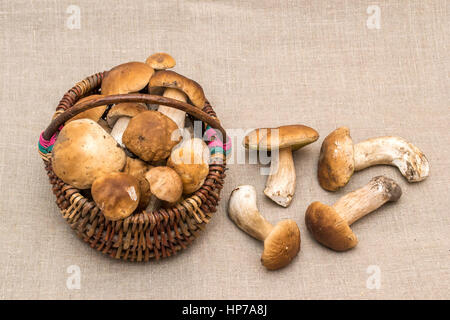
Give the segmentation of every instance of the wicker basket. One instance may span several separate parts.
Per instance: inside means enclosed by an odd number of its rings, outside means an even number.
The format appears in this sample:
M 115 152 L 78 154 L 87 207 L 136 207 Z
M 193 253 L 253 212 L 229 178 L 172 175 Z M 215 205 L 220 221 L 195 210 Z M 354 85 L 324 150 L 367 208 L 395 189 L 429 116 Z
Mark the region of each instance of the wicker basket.
M 164 97 L 146 94 L 133 94 L 109 96 L 73 106 L 81 98 L 89 95 L 98 93 L 102 80 L 107 73 L 103 72 L 91 76 L 78 83 L 65 94 L 59 103 L 52 121 L 48 127 L 41 135 L 39 143 L 39 153 L 44 161 L 46 170 L 59 208 L 63 217 L 81 238 L 93 248 L 117 259 L 132 261 L 147 261 L 171 256 L 185 248 L 199 235 L 199 231 L 203 230 L 215 211 L 220 199 L 220 193 L 224 182 L 226 166 L 226 155 L 229 145 L 218 145 L 219 137 L 226 137 L 226 132 L 221 126 L 211 105 L 207 101 L 202 111 L 186 103 Z M 93 201 L 83 196 L 80 190 L 65 183 L 56 176 L 52 169 L 51 158 L 51 152 L 53 144 L 57 138 L 57 134 L 66 121 L 82 111 L 98 106 L 111 104 L 121 102 L 140 102 L 165 105 L 185 111 L 195 119 L 203 121 L 205 133 L 210 139 L 211 161 L 209 167 L 209 173 L 202 187 L 189 197 L 173 207 L 150 212 L 146 211 L 136 212 L 124 220 L 114 222 L 107 220 Z

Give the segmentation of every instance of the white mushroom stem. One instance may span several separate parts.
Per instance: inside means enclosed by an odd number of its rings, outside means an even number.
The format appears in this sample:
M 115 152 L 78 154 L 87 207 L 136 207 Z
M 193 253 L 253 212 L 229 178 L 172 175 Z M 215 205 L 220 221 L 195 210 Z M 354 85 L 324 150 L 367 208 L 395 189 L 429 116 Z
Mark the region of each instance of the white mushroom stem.
M 268 222 L 260 213 L 257 207 L 256 200 L 256 191 L 254 187 L 250 185 L 242 185 L 233 190 L 230 197 L 228 205 L 228 215 L 235 224 L 246 233 L 259 240 L 264 241 L 273 229 L 273 225 Z
M 429 163 L 426 157 L 417 147 L 400 137 L 387 136 L 370 139 L 354 145 L 354 152 L 355 172 L 374 165 L 390 165 L 398 167 L 402 175 L 410 182 L 416 182 L 424 180 L 429 174 Z
M 289 148 L 279 149 L 278 156 L 272 152 L 272 156 L 269 176 L 267 180 L 264 192 L 265 195 L 281 206 L 288 207 L 292 200 L 295 193 L 296 183 L 296 176 L 292 153 L 290 146 Z
M 123 145 L 122 138 L 123 134 L 129 123 L 131 118 L 127 116 L 123 116 L 123 117 L 118 118 L 113 127 L 110 133 L 110 134 L 122 148 L 125 148 L 124 143 Z
M 186 112 L 177 109 L 161 105 L 158 107 L 158 111 L 165 115 L 174 121 L 177 125 L 181 131 L 184 127 Z M 164 92 L 163 96 L 185 102 L 187 101 L 187 96 L 181 91 L 176 89 L 170 88 L 166 88 Z
M 341 217 L 346 220 L 349 225 L 353 223 L 371 212 L 377 209 L 387 202 L 397 201 L 400 197 L 402 193 L 400 186 L 393 180 L 383 176 L 379 176 L 372 179 L 368 184 L 361 188 L 349 193 L 341 198 L 332 206 Z

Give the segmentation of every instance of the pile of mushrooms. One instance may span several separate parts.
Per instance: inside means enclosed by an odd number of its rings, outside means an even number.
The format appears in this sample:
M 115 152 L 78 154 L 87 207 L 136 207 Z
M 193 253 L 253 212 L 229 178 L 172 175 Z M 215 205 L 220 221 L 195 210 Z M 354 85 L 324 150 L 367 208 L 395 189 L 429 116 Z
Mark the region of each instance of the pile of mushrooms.
M 186 112 L 160 105 L 156 111 L 143 103 L 119 103 L 109 106 L 99 106 L 80 113 L 68 121 L 60 132 L 52 151 L 52 164 L 55 174 L 66 183 L 79 189 L 90 190 L 92 198 L 108 220 L 115 221 L 127 218 L 135 212 L 142 210 L 155 210 L 162 206 L 173 206 L 182 199 L 183 195 L 189 195 L 200 188 L 209 172 L 209 149 L 202 139 L 183 134 L 183 130 L 192 131 L 185 127 Z M 146 62 L 130 62 L 116 66 L 107 73 L 102 82 L 100 94 L 88 96 L 79 100 L 78 103 L 110 95 L 144 92 L 149 92 L 192 104 L 201 109 L 206 101 L 203 90 L 199 84 L 173 71 L 165 70 L 175 66 L 175 60 L 167 53 L 156 53 L 147 58 Z

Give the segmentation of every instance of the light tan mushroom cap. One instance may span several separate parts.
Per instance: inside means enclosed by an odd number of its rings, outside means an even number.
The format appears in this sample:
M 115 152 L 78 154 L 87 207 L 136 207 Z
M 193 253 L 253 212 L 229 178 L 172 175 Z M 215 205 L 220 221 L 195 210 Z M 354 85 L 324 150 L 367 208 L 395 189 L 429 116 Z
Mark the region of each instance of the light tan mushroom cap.
M 119 65 L 113 68 L 107 73 L 102 82 L 101 89 L 101 93 L 104 95 L 125 94 L 139 91 L 146 87 L 150 79 L 154 73 L 154 70 L 147 64 L 140 62 L 131 62 Z
M 166 167 L 154 167 L 148 171 L 145 175 L 145 177 L 149 183 L 151 192 L 159 199 L 167 202 L 172 204 L 177 202 L 182 196 L 183 187 L 181 179 L 177 173 L 172 168 Z
M 136 103 L 130 102 L 132 103 L 122 103 L 114 105 L 109 111 L 107 115 L 107 120 L 109 127 L 113 127 L 116 122 L 119 118 L 124 116 L 132 118 L 141 112 L 149 110 L 148 109 L 145 103 Z
M 309 127 L 302 125 L 288 125 L 286 126 L 282 126 L 278 128 L 262 128 L 251 131 L 244 139 L 244 146 L 249 149 L 258 150 L 264 150 L 281 149 L 291 147 L 293 151 L 297 150 L 317 140 L 319 136 L 317 131 Z
M 166 69 L 173 68 L 176 64 L 175 60 L 173 57 L 166 53 L 156 53 L 149 56 L 146 60 L 146 64 L 147 64 L 154 69 L 160 70 L 162 69 Z
M 202 186 L 209 171 L 209 149 L 203 140 L 198 138 L 193 138 L 183 143 L 178 147 L 172 150 L 171 155 L 168 160 L 167 165 L 175 170 L 181 178 L 183 185 L 183 194 L 190 194 L 198 190 Z
M 95 202 L 103 213 L 105 217 L 112 221 L 123 219 L 131 215 L 138 206 L 140 198 L 140 193 L 138 180 L 132 176 L 128 174 L 120 172 L 115 172 L 103 176 L 96 179 L 92 185 L 92 195 Z
M 88 119 L 80 119 L 68 123 L 60 132 L 53 148 L 52 155 L 52 164 L 55 174 L 66 183 L 80 189 L 85 189 L 90 188 L 94 180 L 105 174 L 122 170 L 125 164 L 126 158 L 125 152 L 120 148 L 115 140 L 98 124 L 92 120 Z
M 202 87 L 196 82 L 173 71 L 165 70 L 156 72 L 150 80 L 149 87 L 149 92 L 151 92 L 153 87 L 162 87 L 175 88 L 180 90 L 184 92 L 189 98 L 192 103 L 197 107 L 201 109 L 204 107 L 206 100 Z
M 150 190 L 150 186 L 148 182 L 145 177 L 145 173 L 153 167 L 139 159 L 135 159 L 133 158 L 127 157 L 125 167 L 123 171 L 131 175 L 137 179 L 139 183 L 140 192 L 141 196 L 138 208 L 141 209 L 145 209 L 148 205 L 150 201 L 152 195 Z
M 103 115 L 106 110 L 106 106 L 104 104 L 103 106 L 99 106 L 94 108 L 89 109 L 78 114 L 66 122 L 67 123 L 68 123 L 75 120 L 82 119 L 90 119 L 96 122 L 100 120 L 101 116 Z M 93 100 L 103 97 L 103 95 L 91 95 L 83 98 L 78 101 L 74 106 L 75 106 L 82 103 Z
M 281 220 L 274 228 L 264 242 L 264 250 L 261 259 L 262 264 L 267 268 L 271 270 L 275 270 L 283 267 L 289 264 L 298 253 L 300 250 L 300 246 L 301 242 L 299 229 L 296 223 L 292 220 Z
M 336 251 L 344 251 L 352 248 L 356 246 L 358 242 L 357 238 L 346 221 L 331 207 L 319 202 L 313 202 L 308 206 L 305 216 L 305 222 L 308 229 L 316 240 L 322 244 Z
M 166 116 L 156 111 L 144 111 L 132 118 L 123 134 L 122 140 L 126 147 L 144 161 L 157 161 L 168 158 L 173 147 L 182 139 L 176 123 Z
M 351 140 L 349 129 L 346 127 L 340 127 L 328 135 L 323 141 L 320 152 L 318 168 L 318 177 L 320 185 L 325 189 L 331 191 L 335 191 L 347 184 L 354 171 L 354 152 L 352 138 Z

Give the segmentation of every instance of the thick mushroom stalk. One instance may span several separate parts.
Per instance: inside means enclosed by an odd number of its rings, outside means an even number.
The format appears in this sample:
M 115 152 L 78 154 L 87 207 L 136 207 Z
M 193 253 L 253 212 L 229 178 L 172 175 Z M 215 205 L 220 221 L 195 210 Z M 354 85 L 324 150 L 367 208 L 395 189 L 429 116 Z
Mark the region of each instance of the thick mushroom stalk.
M 268 270 L 275 270 L 288 265 L 300 250 L 300 232 L 296 223 L 292 220 L 286 220 L 280 221 L 275 227 L 265 219 L 260 213 L 257 207 L 256 200 L 256 192 L 254 187 L 249 185 L 244 185 L 236 188 L 231 194 L 228 206 L 228 213 L 231 220 L 241 229 L 248 234 L 257 239 L 264 242 L 264 250 L 261 258 L 261 262 Z
M 272 156 L 270 168 L 270 173 L 265 185 L 264 194 L 282 207 L 288 207 L 292 201 L 296 187 L 296 175 L 292 152 L 291 148 L 289 146 L 288 148 L 280 149 L 276 157 L 272 152 Z
M 354 145 L 354 152 L 355 172 L 374 165 L 389 165 L 396 166 L 404 177 L 410 182 L 416 182 L 424 180 L 429 175 L 429 163 L 426 157 L 417 147 L 400 137 L 386 136 L 366 140 Z
M 186 112 L 167 106 L 161 105 L 158 107 L 158 111 L 165 115 L 174 121 L 177 125 L 180 130 L 184 128 L 186 115 Z M 187 101 L 187 96 L 181 91 L 176 89 L 170 88 L 166 88 L 164 92 L 163 96 L 185 102 Z
M 123 116 L 118 119 L 115 123 L 110 133 L 110 134 L 123 149 L 125 146 L 122 141 L 122 137 L 124 132 L 128 125 L 131 118 L 126 116 Z
M 393 180 L 383 176 L 379 176 L 372 179 L 367 185 L 348 194 L 341 198 L 334 205 L 329 206 L 319 202 L 313 202 L 308 208 L 305 215 L 305 222 L 308 229 L 317 241 L 330 248 L 337 251 L 344 251 L 352 248 L 356 246 L 358 242 L 357 238 L 350 227 L 351 224 L 379 208 L 387 202 L 392 202 L 396 201 L 401 197 L 402 193 L 400 186 Z

